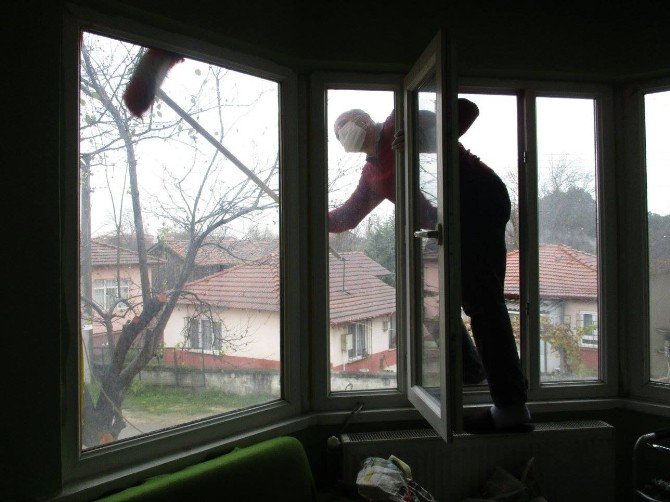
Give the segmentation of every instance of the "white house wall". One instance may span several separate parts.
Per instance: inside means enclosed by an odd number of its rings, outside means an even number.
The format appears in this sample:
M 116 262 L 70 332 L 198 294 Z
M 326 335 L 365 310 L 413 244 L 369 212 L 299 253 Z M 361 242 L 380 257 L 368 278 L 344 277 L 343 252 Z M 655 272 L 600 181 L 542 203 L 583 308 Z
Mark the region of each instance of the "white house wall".
M 280 318 L 277 312 L 231 310 L 214 309 L 212 314 L 221 320 L 229 329 L 248 330 L 249 336 L 247 345 L 236 350 L 223 350 L 227 355 L 260 359 L 279 360 L 280 354 Z M 164 333 L 164 343 L 166 347 L 173 347 L 177 344 L 184 344 L 184 319 L 193 315 L 193 307 L 178 304 L 166 326 Z M 342 351 L 341 336 L 348 333 L 348 323 L 330 327 L 330 362 L 334 367 L 348 362 L 348 351 Z M 383 324 L 390 316 L 384 316 L 371 319 L 371 341 L 370 354 L 389 350 L 389 331 L 383 329 Z
M 596 301 L 565 301 L 564 315 L 569 316 L 570 320 L 570 324 L 573 329 L 577 329 L 584 313 L 593 313 L 597 315 L 598 311 L 598 306 Z
M 342 350 L 341 336 L 348 334 L 348 324 L 340 324 L 342 325 L 331 326 L 330 333 L 330 362 L 332 366 L 338 366 L 348 362 L 348 350 Z M 389 316 L 383 316 L 372 319 L 371 324 L 371 347 L 368 349 L 370 354 L 381 352 L 389 349 L 389 332 L 383 330 L 383 322 L 389 318 Z
M 331 366 L 338 366 L 347 361 L 347 351 L 342 351 L 341 337 L 347 334 L 348 331 L 346 323 L 341 325 L 331 326 L 330 333 L 330 362 Z
M 235 337 L 238 334 L 244 334 L 245 338 L 243 342 L 234 347 L 224 345 L 224 353 L 233 356 L 273 360 L 280 360 L 280 317 L 278 312 L 257 311 L 232 309 L 231 310 L 213 309 L 213 315 L 215 319 L 220 319 L 223 325 L 224 339 L 226 330 L 233 332 Z M 192 306 L 178 305 L 167 323 L 164 333 L 164 342 L 166 347 L 173 347 L 177 344 L 184 344 L 184 319 L 193 315 L 193 310 Z

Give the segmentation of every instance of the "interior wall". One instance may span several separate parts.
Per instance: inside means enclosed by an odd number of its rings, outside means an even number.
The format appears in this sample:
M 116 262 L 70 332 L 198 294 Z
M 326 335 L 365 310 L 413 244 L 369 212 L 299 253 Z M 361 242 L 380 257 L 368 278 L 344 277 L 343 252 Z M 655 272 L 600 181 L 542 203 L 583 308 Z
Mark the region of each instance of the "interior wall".
M 0 500 L 16 500 L 4 493 L 18 492 L 27 499 L 36 494 L 53 493 L 60 488 L 60 319 L 59 176 L 61 151 L 59 141 L 61 5 L 57 2 L 33 2 L 3 4 L 3 34 L 6 38 L 3 74 L 3 107 L 5 127 L 0 144 L 0 155 L 2 167 L 4 217 L 2 223 L 5 285 L 2 289 L 4 298 L 2 384 L 0 467 Z
M 670 50 L 670 38 L 665 36 L 670 10 L 664 1 L 546 0 L 542 2 L 486 0 L 454 1 L 427 0 L 411 3 L 394 0 L 382 2 L 288 0 L 280 2 L 235 0 L 223 2 L 204 1 L 196 4 L 172 0 L 145 0 L 135 15 L 148 22 L 173 24 L 174 29 L 239 44 L 258 54 L 281 60 L 286 64 L 306 69 L 347 69 L 376 67 L 381 70 L 406 71 L 440 28 L 446 28 L 457 48 L 459 73 L 464 76 L 509 76 L 517 78 L 566 78 L 582 80 L 611 81 L 667 71 L 666 56 Z M 118 2 L 94 0 L 73 0 L 118 12 L 137 7 L 137 2 L 126 0 Z
M 339 1 L 331 2 L 248 0 L 186 2 L 146 0 L 140 12 L 133 1 L 77 0 L 82 4 L 113 13 L 124 13 L 142 22 L 265 56 L 307 73 L 314 69 L 407 69 L 443 22 L 452 29 L 462 75 L 534 77 L 556 75 L 605 81 L 667 71 L 666 55 L 670 52 L 670 37 L 664 36 L 668 10 L 662 2 L 570 2 L 518 2 L 511 8 L 508 2 L 487 1 L 465 2 L 425 2 L 410 8 L 408 3 Z M 62 165 L 61 48 L 63 1 L 26 1 L 7 4 L 3 32 L 6 41 L 3 109 L 7 113 L 0 151 L 3 164 L 5 259 L 8 280 L 4 289 L 2 445 L 0 500 L 19 493 L 22 498 L 53 495 L 61 488 L 61 428 L 60 389 L 74 382 L 64 382 L 59 355 L 69 350 L 65 345 L 68 322 L 63 316 L 60 276 L 61 260 L 73 260 L 72 250 L 60 249 L 60 226 L 75 224 L 61 219 L 61 170 L 73 168 Z

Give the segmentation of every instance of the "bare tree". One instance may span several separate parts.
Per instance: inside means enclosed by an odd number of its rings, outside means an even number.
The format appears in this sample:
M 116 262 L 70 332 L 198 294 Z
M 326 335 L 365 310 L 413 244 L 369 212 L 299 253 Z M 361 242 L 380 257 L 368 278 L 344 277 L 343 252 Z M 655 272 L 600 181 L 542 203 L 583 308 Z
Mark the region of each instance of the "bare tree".
M 541 178 L 543 181 L 540 187 L 540 196 L 543 196 L 560 191 L 564 192 L 572 188 L 578 189 L 591 192 L 589 182 L 593 180 L 593 176 L 579 169 L 567 154 L 561 154 L 556 156 L 552 156 L 542 173 Z
M 137 48 L 120 42 L 101 48 L 88 38 L 82 46 L 82 127 L 82 159 L 97 159 L 102 166 L 110 198 L 112 218 L 117 239 L 117 270 L 120 270 L 120 247 L 124 224 L 124 201 L 129 197 L 140 275 L 139 294 L 123 298 L 120 273 L 117 273 L 117 293 L 115 301 L 103 308 L 87 293 L 81 301 L 104 328 L 111 359 L 99 372 L 99 395 L 85 387 L 83 392 L 84 420 L 82 424 L 82 441 L 88 447 L 117 439 L 126 424 L 121 408 L 126 394 L 135 377 L 158 353 L 162 343 L 164 329 L 178 302 L 185 301 L 197 306 L 195 313 L 212 319 L 211 308 L 183 289 L 193 269 L 197 252 L 209 236 L 242 218 L 254 219 L 259 212 L 276 206 L 276 202 L 268 198 L 258 186 L 245 177 L 229 182 L 230 165 L 217 150 L 207 151 L 198 144 L 198 132 L 185 124 L 181 117 L 165 119 L 158 105 L 145 123 L 132 119 L 122 103 L 121 96 L 138 56 Z M 170 290 L 157 291 L 150 282 L 150 260 L 147 254 L 144 222 L 146 213 L 161 218 L 189 238 L 182 266 Z M 163 170 L 161 197 L 142 196 L 138 175 L 140 164 L 146 169 L 138 155 L 137 147 L 143 141 L 169 139 L 183 145 L 192 152 L 191 164 L 179 175 Z M 192 106 L 186 111 L 194 116 L 214 108 L 220 111 L 226 106 L 220 88 L 227 71 L 212 67 L 199 91 L 191 97 Z M 275 157 L 267 166 L 259 158 L 254 173 L 267 182 L 276 178 L 279 159 Z M 228 345 L 244 343 L 244 332 L 226 331 Z M 201 100 L 204 82 L 214 78 L 215 95 Z M 216 135 L 221 139 L 226 133 L 222 116 Z M 121 176 L 122 183 L 111 183 L 110 175 Z M 115 193 L 113 186 L 122 186 Z
M 541 244 L 562 244 L 587 253 L 595 253 L 597 244 L 597 204 L 595 196 L 595 178 L 593 173 L 588 173 L 574 164 L 567 155 L 558 155 L 542 170 L 541 178 L 540 197 L 538 201 L 539 235 Z
M 510 218 L 506 226 L 505 239 L 507 252 L 519 249 L 520 235 L 519 202 L 518 174 L 516 168 L 507 168 L 502 176 L 501 176 L 506 186 L 510 198 L 511 208 Z

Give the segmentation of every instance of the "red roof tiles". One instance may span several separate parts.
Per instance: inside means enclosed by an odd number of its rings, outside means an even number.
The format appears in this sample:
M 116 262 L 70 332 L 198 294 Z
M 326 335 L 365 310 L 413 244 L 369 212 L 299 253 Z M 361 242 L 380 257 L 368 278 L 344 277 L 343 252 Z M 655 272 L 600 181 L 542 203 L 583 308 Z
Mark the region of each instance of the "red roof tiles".
M 578 251 L 564 245 L 540 245 L 540 298 L 545 299 L 571 299 L 594 300 L 598 298 L 598 281 L 597 256 Z M 505 279 L 505 296 L 509 298 L 519 298 L 519 250 L 507 253 L 507 267 Z
M 330 321 L 333 325 L 358 320 L 378 317 L 384 315 L 391 315 L 396 311 L 395 296 L 395 289 L 378 278 L 379 276 L 391 274 L 389 271 L 361 252 L 352 252 L 350 253 L 340 253 L 344 260 L 343 262 L 332 257 L 330 261 Z
M 378 276 L 391 274 L 388 270 L 360 252 L 340 253 L 344 260 L 344 264 L 340 260 L 330 259 L 330 304 L 331 324 L 336 324 L 391 314 L 395 312 L 395 289 L 380 280 Z M 200 299 L 215 307 L 269 311 L 279 311 L 280 301 L 279 264 L 276 252 L 254 262 L 236 266 L 187 284 L 184 289 L 189 292 L 197 294 Z
M 196 266 L 218 265 L 227 267 L 259 259 L 278 250 L 278 240 L 243 240 L 210 238 L 205 241 L 198 251 L 195 261 Z M 185 258 L 189 243 L 188 239 L 179 239 L 171 238 L 160 241 L 154 248 L 162 245 L 182 259 Z
M 277 255 L 273 254 L 249 264 L 238 265 L 189 283 L 184 286 L 185 291 L 196 294 L 200 300 L 214 307 L 221 307 L 229 309 L 242 309 L 268 311 L 278 311 L 280 306 L 279 277 L 279 266 Z
M 93 266 L 116 266 L 118 262 L 121 265 L 139 265 L 139 257 L 137 253 L 133 251 L 97 241 L 92 239 L 91 244 L 91 262 Z M 161 260 L 152 256 L 147 256 L 147 263 L 151 265 L 160 263 Z M 119 252 L 117 263 L 117 251 Z

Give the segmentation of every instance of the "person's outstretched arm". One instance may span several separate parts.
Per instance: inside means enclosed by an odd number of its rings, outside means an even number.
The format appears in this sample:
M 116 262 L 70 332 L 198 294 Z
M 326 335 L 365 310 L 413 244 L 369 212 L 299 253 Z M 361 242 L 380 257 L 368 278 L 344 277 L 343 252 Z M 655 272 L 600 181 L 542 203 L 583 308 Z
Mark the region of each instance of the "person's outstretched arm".
M 385 199 L 372 190 L 362 176 L 357 187 L 346 202 L 336 209 L 329 211 L 328 217 L 329 233 L 340 233 L 354 228 L 378 205 Z

